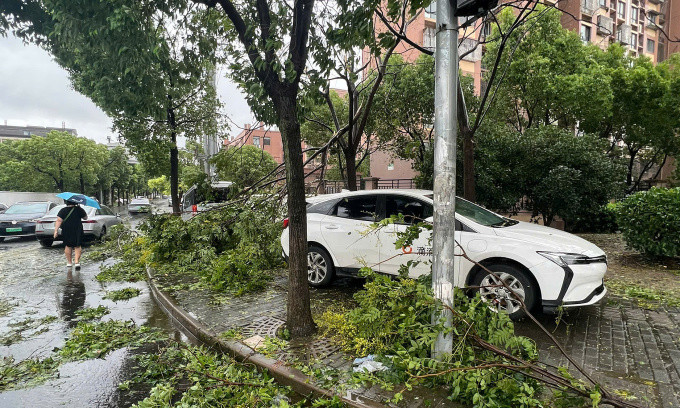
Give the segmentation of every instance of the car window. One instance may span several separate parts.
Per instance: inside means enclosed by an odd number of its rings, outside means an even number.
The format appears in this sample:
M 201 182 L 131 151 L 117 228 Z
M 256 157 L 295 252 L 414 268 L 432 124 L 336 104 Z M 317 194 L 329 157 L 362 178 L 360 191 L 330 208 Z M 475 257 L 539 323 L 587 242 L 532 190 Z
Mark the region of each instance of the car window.
M 106 215 L 113 215 L 113 214 L 112 210 L 108 207 L 106 206 L 101 206 L 102 213 Z
M 404 222 L 407 224 L 411 224 L 425 220 L 433 215 L 433 206 L 411 197 L 394 195 L 388 195 L 385 202 L 386 210 L 386 217 L 402 214 L 404 217 Z
M 5 214 L 21 214 L 42 213 L 46 212 L 48 205 L 45 203 L 18 203 L 11 206 L 6 210 Z
M 307 213 L 328 214 L 332 209 L 338 200 L 336 199 L 328 200 L 316 203 L 309 204 L 307 208 Z
M 486 226 L 499 227 L 507 226 L 516 224 L 518 222 L 500 216 L 480 206 L 459 197 L 456 197 L 455 208 L 455 212 L 468 218 L 479 224 Z M 425 196 L 432 199 L 433 199 L 433 193 Z
M 377 196 L 373 195 L 363 195 L 361 196 L 347 197 L 340 200 L 340 201 L 335 208 L 334 216 L 335 215 L 341 218 L 346 218 L 367 221 L 374 221 L 376 217 L 376 210 Z

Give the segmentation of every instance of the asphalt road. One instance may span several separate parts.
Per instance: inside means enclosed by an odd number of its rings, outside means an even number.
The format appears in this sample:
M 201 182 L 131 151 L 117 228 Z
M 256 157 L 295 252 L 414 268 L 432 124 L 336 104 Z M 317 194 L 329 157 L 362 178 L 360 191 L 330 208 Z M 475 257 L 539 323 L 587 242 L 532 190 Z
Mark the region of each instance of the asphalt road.
M 63 253 L 63 245 L 57 243 L 51 248 L 42 248 L 36 240 L 13 238 L 0 243 L 0 357 L 18 361 L 28 358 L 44 358 L 53 353 L 53 349 L 63 345 L 71 330 L 76 324 L 76 310 L 101 305 L 108 307 L 112 312 L 101 319 L 133 320 L 138 324 L 145 324 L 166 329 L 178 340 L 183 338 L 169 323 L 161 310 L 157 308 L 150 296 L 146 282 L 130 283 L 101 283 L 95 280 L 95 276 L 99 271 L 100 263 L 84 263 L 81 271 L 68 271 Z M 109 354 L 106 358 L 65 364 L 60 367 L 58 377 L 38 386 L 13 390 L 0 393 L 0 407 L 119 407 L 128 406 L 141 396 L 118 391 L 118 384 L 131 376 L 134 364 L 131 358 L 134 352 L 127 349 L 121 349 Z M 135 287 L 141 289 L 141 295 L 127 301 L 114 302 L 102 298 L 107 291 L 120 289 L 126 287 Z M 130 218 L 124 215 L 125 222 L 134 225 L 139 223 L 144 216 Z

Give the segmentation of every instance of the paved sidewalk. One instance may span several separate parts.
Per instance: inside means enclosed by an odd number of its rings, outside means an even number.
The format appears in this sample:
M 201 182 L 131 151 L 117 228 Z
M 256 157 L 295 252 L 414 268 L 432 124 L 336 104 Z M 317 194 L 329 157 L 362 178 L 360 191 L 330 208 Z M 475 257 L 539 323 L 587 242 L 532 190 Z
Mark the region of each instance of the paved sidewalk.
M 571 310 L 556 323 L 556 315 L 540 315 L 539 320 L 560 340 L 571 357 L 586 369 L 588 373 L 611 389 L 635 396 L 644 406 L 669 408 L 680 407 L 680 312 L 679 308 L 662 308 L 652 311 L 642 309 L 630 301 L 609 298 L 598 305 Z M 285 321 L 286 275 L 281 273 L 266 292 L 236 298 L 222 297 L 216 298 L 210 291 L 178 290 L 172 296 L 178 306 L 217 334 L 237 330 L 245 339 L 260 336 L 264 338 L 273 337 Z M 392 394 L 376 387 L 337 390 L 332 387 L 352 370 L 352 358 L 342 352 L 339 347 L 322 338 L 314 338 L 295 344 L 291 342 L 288 348 L 268 355 L 290 367 L 303 363 L 325 371 L 315 385 L 337 393 L 352 401 L 362 401 L 369 406 L 374 403 L 387 405 Z M 339 303 L 350 304 L 354 293 L 362 287 L 358 281 L 341 280 L 327 289 L 311 289 L 313 313 L 320 314 L 326 307 Z M 570 366 L 546 335 L 538 330 L 531 321 L 516 322 L 516 332 L 534 339 L 539 347 L 541 362 L 555 366 Z M 456 405 L 446 399 L 446 390 L 420 389 L 405 395 L 408 407 L 451 407 Z M 165 282 L 166 287 L 177 282 Z
M 637 306 L 634 302 L 610 296 L 599 304 L 571 310 L 556 324 L 556 316 L 543 315 L 538 318 L 562 343 L 571 357 L 591 375 L 611 389 L 622 390 L 635 395 L 643 405 L 668 408 L 680 406 L 680 309 L 659 307 L 655 310 L 646 310 Z M 533 338 L 538 343 L 540 360 L 556 366 L 568 366 L 567 360 L 552 344 L 546 335 L 538 332 L 533 323 L 525 321 L 516 323 L 516 333 Z

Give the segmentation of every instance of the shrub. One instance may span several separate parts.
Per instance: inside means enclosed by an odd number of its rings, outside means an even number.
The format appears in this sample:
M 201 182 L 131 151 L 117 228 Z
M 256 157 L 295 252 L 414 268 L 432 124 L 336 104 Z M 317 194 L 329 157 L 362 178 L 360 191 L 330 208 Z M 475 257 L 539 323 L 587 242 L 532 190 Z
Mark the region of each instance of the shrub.
M 628 246 L 648 255 L 676 257 L 680 256 L 680 188 L 668 189 L 655 187 L 646 192 L 638 192 L 628 197 L 619 204 L 617 214 L 617 221 Z
M 590 214 L 582 214 L 575 218 L 571 223 L 566 226 L 568 230 L 572 232 L 593 233 L 615 233 L 619 228 L 616 220 L 618 204 L 614 203 L 608 203 L 597 211 Z

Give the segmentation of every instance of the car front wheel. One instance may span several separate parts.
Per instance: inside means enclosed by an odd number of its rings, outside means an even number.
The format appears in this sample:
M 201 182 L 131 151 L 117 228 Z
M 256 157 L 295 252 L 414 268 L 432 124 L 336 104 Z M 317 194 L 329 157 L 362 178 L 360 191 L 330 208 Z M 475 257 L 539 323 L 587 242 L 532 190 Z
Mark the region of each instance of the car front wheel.
M 526 313 L 522 307 L 522 301 L 528 310 L 531 310 L 535 304 L 537 295 L 537 289 L 530 279 L 526 276 L 524 272 L 510 265 L 497 264 L 486 267 L 495 274 L 491 274 L 484 270 L 480 271 L 476 276 L 473 283 L 481 298 L 493 311 L 507 313 L 511 319 L 516 320 L 525 317 Z
M 334 270 L 332 261 L 328 253 L 322 248 L 315 246 L 310 246 L 308 250 L 308 283 L 314 287 L 323 287 L 329 285 L 333 277 Z

